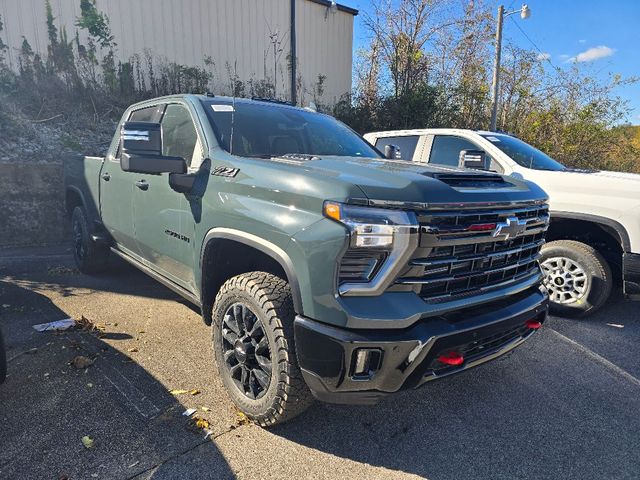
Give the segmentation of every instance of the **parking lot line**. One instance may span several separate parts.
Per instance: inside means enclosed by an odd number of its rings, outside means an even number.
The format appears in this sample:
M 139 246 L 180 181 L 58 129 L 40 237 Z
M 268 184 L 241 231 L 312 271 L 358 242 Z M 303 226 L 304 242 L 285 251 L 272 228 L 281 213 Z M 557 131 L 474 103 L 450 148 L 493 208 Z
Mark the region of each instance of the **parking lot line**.
M 581 344 L 565 336 L 552 328 L 548 327 L 547 329 L 559 338 L 575 347 L 579 350 L 605 367 L 619 375 L 634 384 L 640 387 L 640 379 L 598 354 Z

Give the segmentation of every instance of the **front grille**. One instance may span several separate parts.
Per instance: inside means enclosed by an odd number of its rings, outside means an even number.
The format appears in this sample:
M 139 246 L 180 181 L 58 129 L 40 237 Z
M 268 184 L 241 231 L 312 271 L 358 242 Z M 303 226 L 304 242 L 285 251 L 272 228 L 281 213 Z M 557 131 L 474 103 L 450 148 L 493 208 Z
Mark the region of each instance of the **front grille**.
M 479 292 L 511 284 L 539 274 L 538 258 L 540 249 L 544 243 L 544 233 L 547 229 L 549 217 L 547 205 L 526 205 L 518 207 L 503 209 L 475 209 L 440 212 L 418 212 L 421 234 L 419 247 L 400 278 L 396 279 L 396 284 L 410 286 L 426 301 L 437 302 L 473 295 Z M 503 227 L 504 232 L 496 236 L 498 225 Z

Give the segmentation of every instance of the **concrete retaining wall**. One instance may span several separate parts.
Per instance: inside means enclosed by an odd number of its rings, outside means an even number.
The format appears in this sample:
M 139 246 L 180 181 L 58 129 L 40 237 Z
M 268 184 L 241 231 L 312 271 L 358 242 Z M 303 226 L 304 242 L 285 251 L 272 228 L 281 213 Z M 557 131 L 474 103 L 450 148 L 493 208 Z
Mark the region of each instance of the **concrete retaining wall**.
M 0 246 L 53 244 L 68 241 L 68 220 L 65 215 L 64 206 L 63 168 L 62 163 L 46 164 L 15 162 L 2 162 L 0 166 Z

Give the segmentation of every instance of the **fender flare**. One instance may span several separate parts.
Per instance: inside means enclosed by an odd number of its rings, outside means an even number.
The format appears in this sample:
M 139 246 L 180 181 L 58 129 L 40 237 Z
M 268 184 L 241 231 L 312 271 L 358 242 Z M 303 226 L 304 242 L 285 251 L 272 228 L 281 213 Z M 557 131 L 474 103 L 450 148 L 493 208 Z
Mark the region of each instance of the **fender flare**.
M 202 274 L 204 256 L 208 243 L 213 240 L 218 239 L 232 240 L 246 245 L 256 249 L 267 255 L 277 262 L 283 269 L 286 275 L 291 289 L 294 307 L 296 314 L 303 314 L 302 298 L 300 288 L 299 281 L 292 262 L 288 254 L 280 247 L 258 236 L 239 230 L 222 227 L 215 227 L 208 231 L 203 240 L 199 260 L 199 272 Z M 201 287 L 201 300 L 203 300 L 204 291 Z
M 631 249 L 630 239 L 628 233 L 623 225 L 616 221 L 609 218 L 588 214 L 570 212 L 554 211 L 550 212 L 551 219 L 556 218 L 571 220 L 577 220 L 595 223 L 609 228 L 616 232 L 620 240 L 623 252 L 629 252 Z
M 70 191 L 77 195 L 80 199 L 81 204 L 85 209 L 86 211 L 86 201 L 83 193 L 78 187 L 71 185 L 67 185 L 66 187 L 65 198 L 65 208 L 68 212 L 67 198 L 67 197 Z

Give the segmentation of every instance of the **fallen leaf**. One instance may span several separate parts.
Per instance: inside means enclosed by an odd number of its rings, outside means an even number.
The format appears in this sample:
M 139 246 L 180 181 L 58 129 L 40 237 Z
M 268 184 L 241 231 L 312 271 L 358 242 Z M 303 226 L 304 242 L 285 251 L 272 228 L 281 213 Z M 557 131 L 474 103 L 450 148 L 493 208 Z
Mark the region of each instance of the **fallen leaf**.
M 87 436 L 83 436 L 81 440 L 84 446 L 84 447 L 88 449 L 93 447 L 94 445 L 94 441 L 91 437 Z
M 209 425 L 209 422 L 205 419 L 197 418 L 195 423 L 198 428 L 207 429 L 208 429 Z
M 95 361 L 85 356 L 79 355 L 74 358 L 71 363 L 76 369 L 83 369 L 87 368 L 93 364 L 94 362 Z
M 239 425 L 246 425 L 250 423 L 250 421 L 248 417 L 242 412 L 237 410 L 236 415 L 236 423 Z
M 201 409 L 205 412 L 210 412 L 210 408 L 208 407 L 202 406 Z
M 92 388 L 93 386 L 93 384 L 92 383 L 88 383 L 87 386 L 88 388 Z
M 138 352 L 138 349 L 134 347 L 133 348 L 129 348 L 128 351 L 129 352 L 131 353 Z
M 173 395 L 179 395 L 189 393 L 189 391 L 187 390 L 177 389 L 173 389 L 175 390 L 170 390 L 169 393 Z
M 196 389 L 193 389 L 189 391 L 189 394 L 193 396 L 197 395 L 201 393 L 200 391 Z

